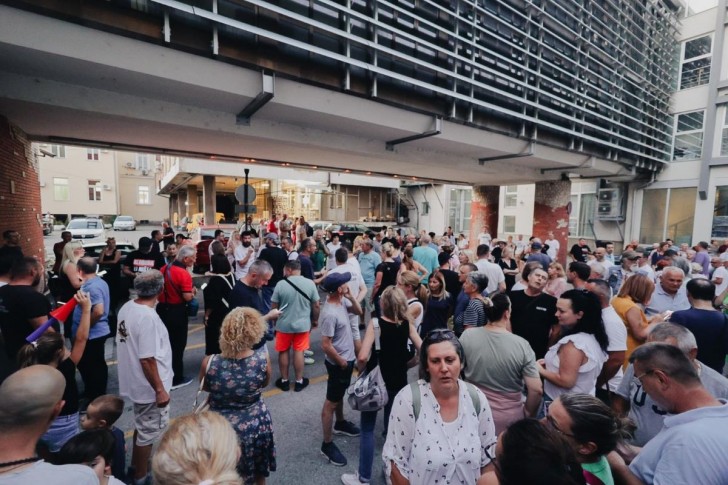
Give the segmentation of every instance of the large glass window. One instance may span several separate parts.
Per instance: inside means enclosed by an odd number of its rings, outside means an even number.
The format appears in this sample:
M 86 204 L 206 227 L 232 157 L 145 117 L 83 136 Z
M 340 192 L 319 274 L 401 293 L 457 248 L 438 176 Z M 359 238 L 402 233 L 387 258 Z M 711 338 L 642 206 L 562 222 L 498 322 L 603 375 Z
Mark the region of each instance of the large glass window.
M 571 237 L 582 237 L 591 238 L 595 237 L 593 230 L 593 223 L 595 216 L 597 198 L 596 194 L 590 193 L 584 194 L 572 195 L 570 201 L 572 206 L 569 222 L 569 232 Z
M 502 232 L 507 233 L 516 233 L 516 216 L 512 215 L 503 215 L 503 227 Z
M 54 199 L 57 201 L 66 201 L 70 200 L 70 196 L 69 183 L 68 178 L 53 178 L 54 190 Z
M 453 228 L 454 233 L 462 233 L 469 234 L 471 219 L 471 212 L 472 190 L 468 189 L 451 189 L 450 193 L 448 225 Z
M 722 130 L 721 139 L 721 145 L 720 156 L 728 156 L 728 108 L 726 108 L 725 113 Z
M 504 207 L 509 208 L 513 208 L 517 207 L 517 203 L 518 187 L 517 185 L 510 185 L 505 187 L 505 194 Z M 505 231 L 508 232 L 513 232 L 511 231 Z
M 145 154 L 136 154 L 135 158 L 136 168 L 138 170 L 150 170 L 150 159 L 149 155 Z
M 682 113 L 677 115 L 673 155 L 673 159 L 678 160 L 687 160 L 700 159 L 702 155 L 703 133 L 704 111 L 695 111 L 697 112 Z
M 711 57 L 712 37 L 709 35 L 702 37 L 686 41 L 683 45 L 680 79 L 680 89 L 684 89 L 709 83 L 711 64 Z
M 147 205 L 151 204 L 150 191 L 150 186 L 138 186 L 137 204 L 142 205 Z
M 717 238 L 728 238 L 728 186 L 720 186 L 715 188 L 716 190 L 712 230 L 711 236 Z
M 101 201 L 102 195 L 101 186 L 101 182 L 98 180 L 88 180 L 88 201 Z
M 691 242 L 692 238 L 697 188 L 691 187 L 689 188 L 659 189 L 644 190 L 642 206 L 642 213 L 640 235 L 640 242 L 647 243 L 659 242 L 669 238 L 678 244 Z

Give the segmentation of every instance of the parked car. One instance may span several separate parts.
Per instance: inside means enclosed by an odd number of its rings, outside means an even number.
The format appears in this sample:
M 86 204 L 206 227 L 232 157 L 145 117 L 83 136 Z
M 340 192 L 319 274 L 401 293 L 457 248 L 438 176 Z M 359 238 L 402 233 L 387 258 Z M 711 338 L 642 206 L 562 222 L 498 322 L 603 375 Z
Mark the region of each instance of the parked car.
M 370 231 L 369 227 L 359 222 L 336 222 L 325 228 L 328 238 L 332 237 L 334 233 L 339 235 L 340 242 L 348 242 L 352 244 L 355 238 Z
M 327 227 L 334 223 L 334 221 L 307 221 L 314 231 L 319 230 L 323 230 L 325 231 Z
M 106 241 L 81 241 L 85 251 L 84 256 L 98 258 L 106 246 Z M 117 240 L 116 244 L 116 248 L 121 251 L 122 258 L 121 261 L 124 261 L 127 255 L 137 249 L 133 242 Z
M 211 225 L 199 226 L 190 233 L 191 240 L 196 249 L 196 261 L 193 267 L 193 273 L 203 274 L 210 269 L 209 247 L 213 240 L 215 231 L 219 229 L 223 230 L 225 234 L 225 243 L 226 245 L 232 232 L 236 230 L 235 224 L 220 224 L 218 225 Z
M 70 231 L 73 239 L 83 239 L 102 238 L 105 234 L 105 229 L 101 219 L 91 218 L 72 219 L 66 227 L 66 231 Z
M 132 216 L 125 215 L 117 216 L 113 224 L 113 230 L 119 230 L 117 231 L 127 230 L 132 231 L 136 230 L 136 222 Z

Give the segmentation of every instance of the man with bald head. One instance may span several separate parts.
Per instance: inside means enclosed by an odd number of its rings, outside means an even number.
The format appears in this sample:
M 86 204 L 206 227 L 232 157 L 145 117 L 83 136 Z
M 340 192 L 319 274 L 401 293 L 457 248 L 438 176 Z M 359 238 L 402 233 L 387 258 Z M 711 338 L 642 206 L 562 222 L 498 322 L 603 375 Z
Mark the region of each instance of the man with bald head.
M 99 483 L 94 471 L 89 467 L 81 465 L 54 466 L 37 457 L 35 450 L 37 442 L 60 412 L 64 404 L 62 398 L 65 387 L 65 379 L 57 369 L 46 365 L 35 365 L 23 369 L 9 376 L 0 387 L 0 467 L 0 482 L 4 485 L 18 485 L 48 483 L 56 485 L 95 485 Z

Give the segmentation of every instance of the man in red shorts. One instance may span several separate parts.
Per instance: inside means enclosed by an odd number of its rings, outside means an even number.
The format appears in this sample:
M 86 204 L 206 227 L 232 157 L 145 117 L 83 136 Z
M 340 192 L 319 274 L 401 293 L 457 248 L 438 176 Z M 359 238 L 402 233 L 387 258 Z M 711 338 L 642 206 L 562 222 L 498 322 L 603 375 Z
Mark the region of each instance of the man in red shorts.
M 320 308 L 318 291 L 313 281 L 301 276 L 301 263 L 297 260 L 288 260 L 284 267 L 284 278 L 276 284 L 272 297 L 272 309 L 280 309 L 282 313 L 276 323 L 276 330 L 275 349 L 279 354 L 279 367 L 281 377 L 274 382 L 276 386 L 285 391 L 290 390 L 289 373 L 289 350 L 293 348 L 293 364 L 295 375 L 294 391 L 299 392 L 309 385 L 308 378 L 303 377 L 304 363 L 304 350 L 309 349 L 309 336 L 312 325 L 316 326 Z

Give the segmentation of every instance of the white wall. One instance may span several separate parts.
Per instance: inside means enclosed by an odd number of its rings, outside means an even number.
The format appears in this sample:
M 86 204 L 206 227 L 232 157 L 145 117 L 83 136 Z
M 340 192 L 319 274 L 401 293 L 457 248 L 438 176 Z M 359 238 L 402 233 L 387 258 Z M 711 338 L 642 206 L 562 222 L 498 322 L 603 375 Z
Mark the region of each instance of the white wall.
M 533 233 L 533 219 L 535 195 L 535 184 L 517 185 L 516 207 L 506 207 L 506 186 L 500 186 L 499 205 L 499 216 L 497 235 L 499 239 L 504 239 L 509 235 L 515 236 L 521 234 L 528 238 Z M 515 231 L 506 233 L 504 225 L 504 216 L 515 216 Z
M 408 191 L 409 197 L 417 204 L 418 211 L 413 209 L 409 211 L 410 222 L 409 225 L 418 229 L 437 233 L 438 235 L 443 233 L 448 224 L 449 190 L 452 186 L 448 185 L 422 185 L 408 187 Z M 423 202 L 429 202 L 429 210 L 428 214 L 423 214 Z

